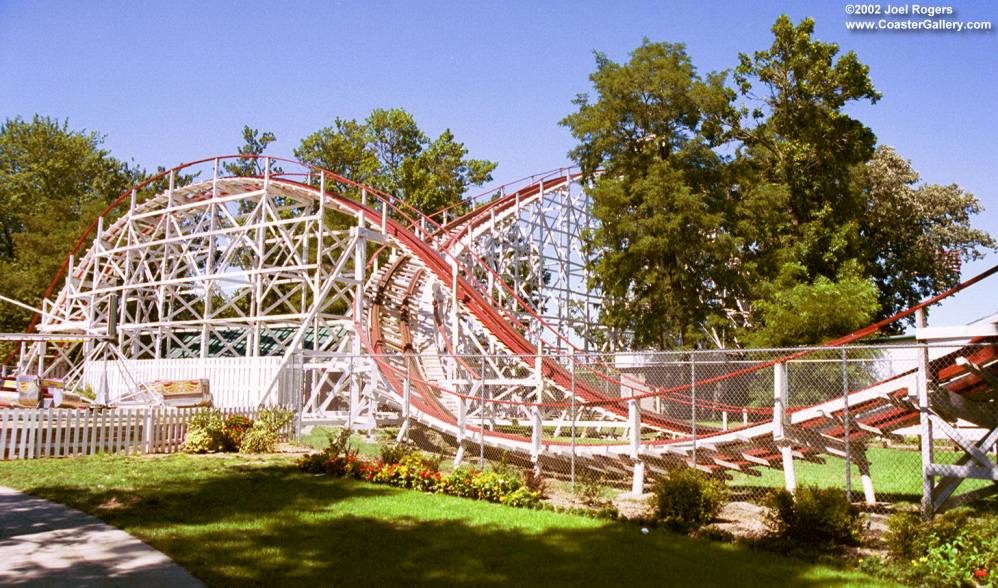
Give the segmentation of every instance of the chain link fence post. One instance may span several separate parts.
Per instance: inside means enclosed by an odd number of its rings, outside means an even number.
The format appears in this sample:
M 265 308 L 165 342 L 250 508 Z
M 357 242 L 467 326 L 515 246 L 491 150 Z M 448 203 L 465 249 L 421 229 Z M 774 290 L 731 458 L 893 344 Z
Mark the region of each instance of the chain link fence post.
M 691 393 L 691 428 L 692 450 L 692 459 L 694 467 L 698 465 L 697 456 L 697 410 L 695 356 L 695 351 L 691 351 L 690 358 L 690 371 Z
M 845 481 L 846 497 L 849 502 L 852 502 L 851 493 L 851 472 L 852 460 L 850 442 L 850 430 L 849 393 L 849 385 L 847 359 L 847 352 L 844 346 L 841 350 L 841 369 L 844 428 L 843 434 L 845 454 Z
M 570 477 L 571 491 L 574 496 L 575 492 L 576 472 L 576 354 L 570 355 L 571 383 L 571 392 L 570 396 L 571 408 L 571 447 L 570 470 Z
M 479 453 L 480 469 L 484 469 L 485 423 L 486 402 L 485 393 L 485 381 L 486 357 L 483 353 L 480 357 L 480 372 L 479 376 L 480 394 L 480 432 L 479 443 L 480 449 Z

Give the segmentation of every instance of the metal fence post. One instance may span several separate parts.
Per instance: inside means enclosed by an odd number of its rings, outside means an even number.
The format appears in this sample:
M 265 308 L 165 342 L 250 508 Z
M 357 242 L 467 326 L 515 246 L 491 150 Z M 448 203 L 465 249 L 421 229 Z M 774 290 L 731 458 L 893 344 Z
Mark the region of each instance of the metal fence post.
M 480 366 L 480 396 L 481 400 L 480 411 L 480 468 L 484 469 L 484 448 L 485 426 L 486 399 L 485 396 L 485 380 L 486 358 L 483 352 L 481 356 Z
M 920 442 L 923 486 L 922 507 L 922 514 L 927 519 L 931 518 L 934 509 L 933 507 L 932 492 L 935 481 L 934 477 L 929 472 L 934 457 L 932 427 L 929 410 L 928 391 L 928 349 L 924 341 L 917 350 L 917 388 L 919 416 Z M 926 317 L 924 309 L 917 309 L 916 314 L 916 328 L 926 328 Z
M 841 350 L 841 368 L 844 427 L 845 470 L 846 499 L 851 503 L 851 470 L 852 462 L 850 442 L 850 419 L 848 395 L 849 395 L 849 389 L 847 365 L 847 353 L 844 347 Z
M 571 451 L 570 470 L 571 490 L 574 496 L 575 489 L 576 473 L 576 357 L 574 353 L 570 357 L 571 379 L 571 392 L 570 396 L 571 406 Z
M 696 394 L 695 354 L 692 350 L 690 356 L 691 405 L 691 428 L 692 450 L 692 458 L 694 467 L 698 464 L 697 457 L 697 417 Z

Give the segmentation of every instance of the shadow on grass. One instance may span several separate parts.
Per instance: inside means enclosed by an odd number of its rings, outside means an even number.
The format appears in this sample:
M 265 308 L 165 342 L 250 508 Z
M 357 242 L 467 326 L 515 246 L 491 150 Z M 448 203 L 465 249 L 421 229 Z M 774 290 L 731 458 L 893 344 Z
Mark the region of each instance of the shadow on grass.
M 290 466 L 272 465 L 252 468 L 226 467 L 216 471 L 101 488 L 53 485 L 25 489 L 30 493 L 78 507 L 131 532 L 168 555 L 210 585 L 457 586 L 773 586 L 825 586 L 864 585 L 869 579 L 729 545 L 692 540 L 656 529 L 645 536 L 636 525 L 596 522 L 543 512 L 531 513 L 485 504 L 470 505 L 463 499 L 429 496 L 351 481 L 300 474 Z M 538 532 L 503 522 L 513 517 L 543 521 Z M 479 506 L 490 510 L 484 518 L 475 514 Z

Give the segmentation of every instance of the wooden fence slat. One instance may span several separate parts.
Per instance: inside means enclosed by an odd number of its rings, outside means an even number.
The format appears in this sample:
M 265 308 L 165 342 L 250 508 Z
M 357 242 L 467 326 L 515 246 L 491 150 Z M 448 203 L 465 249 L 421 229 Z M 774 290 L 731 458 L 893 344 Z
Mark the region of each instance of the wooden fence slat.
M 83 455 L 83 426 L 80 421 L 83 420 L 84 413 L 81 409 L 76 409 L 76 434 L 73 439 L 73 456 Z
M 109 439 L 111 440 L 110 451 L 113 454 L 118 452 L 121 448 L 121 436 L 119 433 L 121 426 L 121 419 L 122 415 L 120 411 L 115 410 L 110 412 L 110 419 L 111 423 L 109 429 Z
M 83 455 L 93 455 L 94 451 L 95 438 L 96 434 L 96 427 L 94 426 L 94 422 L 96 415 L 96 410 L 88 409 L 85 414 L 84 446 Z
M 103 410 L 94 410 L 94 430 L 95 434 L 94 445 L 92 449 L 93 454 L 97 454 L 102 451 L 103 439 L 103 431 L 102 426 L 103 418 Z
M 20 459 L 27 459 L 32 457 L 33 447 L 33 423 L 34 419 L 33 410 L 29 409 L 23 416 L 23 424 L 21 430 L 22 435 L 21 446 Z
M 126 456 L 131 455 L 132 443 L 132 411 L 127 408 L 124 412 L 124 436 L 123 451 Z
M 47 457 L 51 457 L 52 441 L 52 423 L 53 411 L 50 406 L 45 412 L 43 416 L 43 425 L 40 434 L 41 443 L 42 443 L 39 454 L 40 456 Z
M 63 411 L 60 409 L 54 409 L 55 425 L 53 433 L 54 439 L 52 455 L 54 457 L 61 457 L 63 453 L 62 450 L 62 421 Z
M 7 435 L 8 430 L 7 426 L 9 409 L 0 409 L 0 461 L 6 459 Z

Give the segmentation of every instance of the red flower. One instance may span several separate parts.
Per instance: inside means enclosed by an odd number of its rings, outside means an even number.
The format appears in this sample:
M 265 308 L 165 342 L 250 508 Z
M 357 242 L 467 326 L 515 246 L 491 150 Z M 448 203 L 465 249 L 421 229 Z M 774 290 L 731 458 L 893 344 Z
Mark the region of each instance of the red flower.
M 979 568 L 981 569 L 977 569 L 974 573 L 974 577 L 977 578 L 983 578 L 987 576 L 988 572 L 988 570 L 984 568 Z

